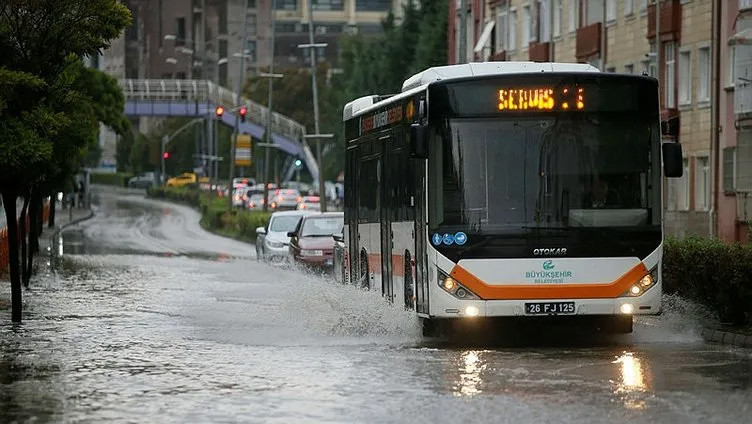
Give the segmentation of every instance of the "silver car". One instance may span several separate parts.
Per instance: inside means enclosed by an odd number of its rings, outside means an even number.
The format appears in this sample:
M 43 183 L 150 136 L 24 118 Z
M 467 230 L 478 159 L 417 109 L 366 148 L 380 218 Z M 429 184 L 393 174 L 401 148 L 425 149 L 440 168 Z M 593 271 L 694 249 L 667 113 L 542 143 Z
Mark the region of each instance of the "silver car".
M 309 213 L 304 211 L 280 211 L 272 214 L 265 227 L 259 227 L 255 230 L 257 234 L 256 245 L 257 260 L 286 260 L 289 256 L 289 250 L 288 248 L 290 239 L 288 232 L 294 231 L 301 217 Z

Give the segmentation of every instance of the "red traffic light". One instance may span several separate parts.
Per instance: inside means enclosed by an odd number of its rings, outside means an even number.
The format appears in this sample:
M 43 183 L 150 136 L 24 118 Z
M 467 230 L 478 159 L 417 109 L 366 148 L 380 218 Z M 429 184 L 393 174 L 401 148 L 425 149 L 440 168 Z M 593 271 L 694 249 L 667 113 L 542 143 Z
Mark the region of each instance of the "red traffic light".
M 222 117 L 222 114 L 223 116 L 225 110 L 223 106 L 218 106 L 215 111 L 215 115 L 218 117 Z
M 241 106 L 239 110 L 239 114 L 241 117 L 245 117 L 247 115 L 247 111 L 248 111 L 246 106 Z
M 168 153 L 170 152 L 164 152 L 163 154 L 163 158 L 165 159 L 169 159 L 170 154 Z

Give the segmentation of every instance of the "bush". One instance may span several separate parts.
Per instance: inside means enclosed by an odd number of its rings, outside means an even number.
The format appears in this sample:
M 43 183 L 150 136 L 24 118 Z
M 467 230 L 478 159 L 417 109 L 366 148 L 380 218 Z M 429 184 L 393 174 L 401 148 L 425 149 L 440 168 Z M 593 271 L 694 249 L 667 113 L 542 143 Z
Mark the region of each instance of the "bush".
M 663 275 L 663 287 L 665 292 L 671 294 L 675 293 L 681 296 L 698 302 L 716 311 L 721 321 L 738 325 L 752 325 L 752 245 L 726 244 L 716 239 L 687 238 L 683 240 L 667 239 L 664 250 Z
M 96 184 L 111 185 L 121 187 L 128 187 L 128 180 L 134 176 L 130 173 L 91 173 L 90 176 L 90 180 L 92 184 Z

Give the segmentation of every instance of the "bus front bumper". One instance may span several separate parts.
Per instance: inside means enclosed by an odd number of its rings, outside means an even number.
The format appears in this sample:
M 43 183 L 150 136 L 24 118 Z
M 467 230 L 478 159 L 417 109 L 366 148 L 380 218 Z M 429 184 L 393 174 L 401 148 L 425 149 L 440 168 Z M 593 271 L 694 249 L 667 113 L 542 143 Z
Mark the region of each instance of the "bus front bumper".
M 440 290 L 434 297 L 430 315 L 437 318 L 480 317 L 521 317 L 548 316 L 555 315 L 559 316 L 602 315 L 656 315 L 661 313 L 661 286 L 660 282 L 641 295 L 636 297 L 603 298 L 587 299 L 536 299 L 514 300 L 458 300 L 451 295 Z M 537 312 L 532 313 L 531 308 Z

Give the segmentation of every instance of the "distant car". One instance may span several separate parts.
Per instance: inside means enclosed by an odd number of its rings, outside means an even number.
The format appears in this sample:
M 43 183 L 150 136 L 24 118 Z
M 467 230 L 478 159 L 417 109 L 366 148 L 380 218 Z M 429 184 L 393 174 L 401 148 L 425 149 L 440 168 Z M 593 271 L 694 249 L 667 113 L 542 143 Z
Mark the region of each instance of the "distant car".
M 274 192 L 274 196 L 270 198 L 270 208 L 277 210 L 293 210 L 297 209 L 298 203 L 302 199 L 299 191 L 295 189 L 279 189 Z
M 236 188 L 243 187 L 247 187 L 255 185 L 255 179 L 248 177 L 238 177 L 233 179 L 233 187 Z
M 234 190 L 233 198 L 232 201 L 233 207 L 244 208 L 248 205 L 248 201 L 250 197 L 253 193 L 253 190 L 247 187 L 242 187 Z
M 288 233 L 294 230 L 300 220 L 305 214 L 305 212 L 299 211 L 286 211 L 282 212 L 276 212 L 272 214 L 265 227 L 257 227 L 256 252 L 258 260 L 274 260 L 287 259 L 289 254 L 288 248 L 290 239 Z
M 128 186 L 131 188 L 146 188 L 153 187 L 159 185 L 159 179 L 157 173 L 153 172 L 146 172 L 134 177 L 133 177 L 128 180 Z
M 248 199 L 247 204 L 247 208 L 250 210 L 263 210 L 264 204 L 264 199 L 263 194 L 252 194 Z
M 168 187 L 182 187 L 187 185 L 196 184 L 198 180 L 196 174 L 187 172 L 174 177 L 167 180 L 166 185 Z
M 332 236 L 342 232 L 344 223 L 344 216 L 342 212 L 333 212 L 304 215 L 295 229 L 288 234 L 291 238 L 289 248 L 290 256 L 294 262 L 316 268 L 331 268 L 333 264 L 333 258 L 334 240 Z
M 298 204 L 297 209 L 300 210 L 321 211 L 320 197 L 316 196 L 303 196 Z

